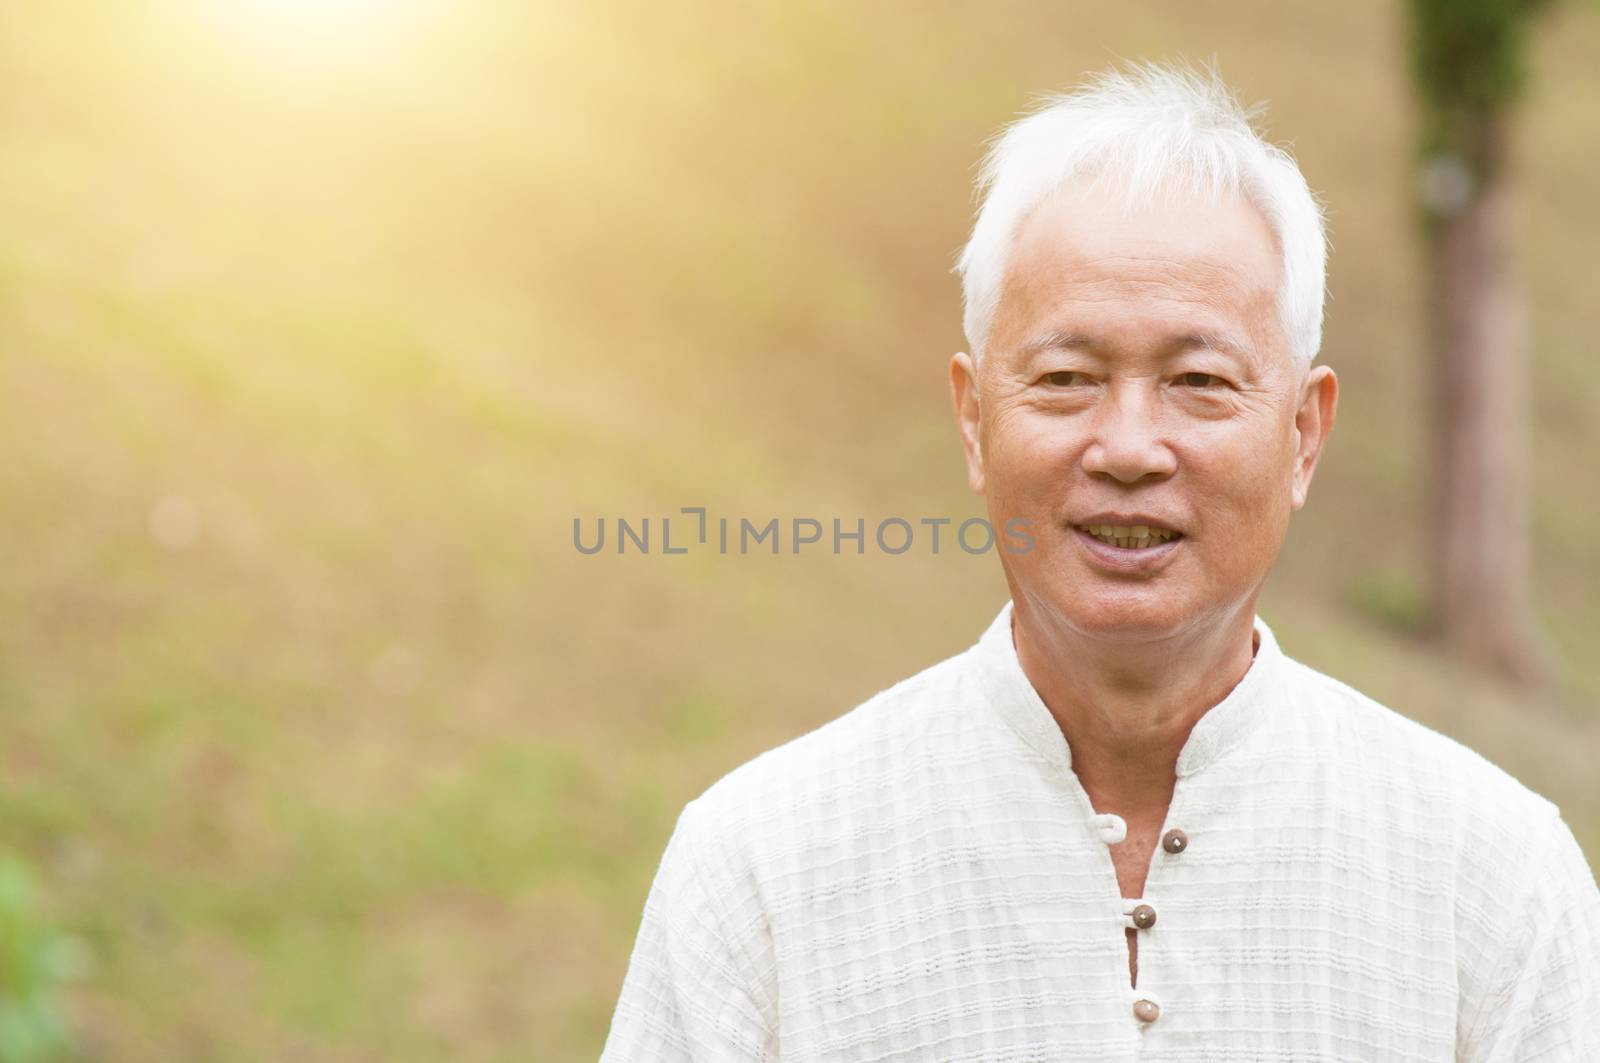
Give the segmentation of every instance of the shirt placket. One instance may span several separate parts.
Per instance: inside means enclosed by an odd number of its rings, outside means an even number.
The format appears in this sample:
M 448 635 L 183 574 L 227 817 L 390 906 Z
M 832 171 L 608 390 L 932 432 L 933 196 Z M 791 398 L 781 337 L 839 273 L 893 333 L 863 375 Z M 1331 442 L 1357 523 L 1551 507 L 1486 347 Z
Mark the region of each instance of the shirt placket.
M 1137 936 L 1137 985 L 1121 984 L 1125 1020 L 1136 1033 L 1142 1049 L 1146 1032 L 1171 1023 L 1173 1016 L 1164 1013 L 1161 981 L 1166 967 L 1161 962 L 1163 939 L 1173 928 L 1161 922 L 1161 897 L 1168 878 L 1181 871 L 1181 856 L 1189 848 L 1189 834 L 1179 823 L 1183 815 L 1180 779 L 1168 808 L 1158 844 L 1152 854 L 1141 897 L 1125 897 L 1115 888 L 1123 928 L 1131 928 Z M 1117 878 L 1110 848 L 1126 839 L 1127 822 L 1116 813 L 1091 813 L 1091 824 L 1104 848 L 1106 866 L 1114 887 Z

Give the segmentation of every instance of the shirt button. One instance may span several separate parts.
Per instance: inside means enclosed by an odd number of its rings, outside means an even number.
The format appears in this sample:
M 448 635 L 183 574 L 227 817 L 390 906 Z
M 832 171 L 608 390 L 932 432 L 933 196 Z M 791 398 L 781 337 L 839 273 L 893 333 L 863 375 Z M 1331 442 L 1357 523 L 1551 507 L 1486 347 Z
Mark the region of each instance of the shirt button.
M 1155 924 L 1157 916 L 1156 910 L 1150 904 L 1139 904 L 1130 913 L 1133 924 L 1140 929 L 1147 929 Z
M 1126 838 L 1127 832 L 1127 825 L 1125 820 L 1117 814 L 1111 813 L 1097 815 L 1093 817 L 1093 822 L 1103 842 L 1108 845 L 1118 844 Z
M 1134 1016 L 1141 1022 L 1146 1024 L 1153 1023 L 1159 1017 L 1160 1009 L 1156 1002 L 1146 999 L 1141 999 L 1134 1002 L 1132 1008 Z
M 1188 839 L 1186 833 L 1180 829 L 1175 828 L 1166 832 L 1162 840 L 1163 849 L 1169 853 L 1175 854 L 1183 852 L 1186 848 Z

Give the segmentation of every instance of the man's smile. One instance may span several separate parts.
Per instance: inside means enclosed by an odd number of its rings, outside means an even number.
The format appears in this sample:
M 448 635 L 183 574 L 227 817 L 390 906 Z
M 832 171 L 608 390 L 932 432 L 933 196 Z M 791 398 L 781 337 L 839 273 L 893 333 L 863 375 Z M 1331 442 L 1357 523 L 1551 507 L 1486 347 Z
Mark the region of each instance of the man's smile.
M 1185 544 L 1185 537 L 1179 532 L 1143 526 L 1072 525 L 1074 537 L 1092 563 L 1103 570 L 1125 575 L 1149 575 L 1165 567 Z
M 1092 524 L 1073 524 L 1074 530 L 1091 535 L 1099 541 L 1115 547 L 1126 549 L 1141 549 L 1168 542 L 1181 537 L 1181 533 L 1167 528 L 1145 524 L 1121 525 L 1096 523 Z

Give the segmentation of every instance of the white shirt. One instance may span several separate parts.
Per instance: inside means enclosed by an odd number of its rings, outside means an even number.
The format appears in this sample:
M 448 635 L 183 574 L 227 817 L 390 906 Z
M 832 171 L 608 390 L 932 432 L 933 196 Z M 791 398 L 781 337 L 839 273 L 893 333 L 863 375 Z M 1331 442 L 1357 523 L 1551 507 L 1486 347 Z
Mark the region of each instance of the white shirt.
M 1072 770 L 1070 747 L 1016 660 L 1008 604 L 976 645 L 872 698 L 851 712 L 732 771 L 683 809 L 651 890 L 603 1058 L 612 1061 L 1252 1061 L 1600 1062 L 1600 891 L 1559 809 L 1468 749 L 1282 654 L 1265 622 L 1254 621 L 1260 645 L 1243 680 L 1195 723 L 1176 764 L 1176 787 L 1162 832 L 1183 831 L 1187 845 L 1156 847 L 1141 898 L 1122 898 L 1109 849 L 1126 831 L 1120 816 L 1097 813 Z M 1125 929 L 1137 904 L 1153 907 L 1156 922 L 1138 932 L 1138 987 L 1131 987 Z

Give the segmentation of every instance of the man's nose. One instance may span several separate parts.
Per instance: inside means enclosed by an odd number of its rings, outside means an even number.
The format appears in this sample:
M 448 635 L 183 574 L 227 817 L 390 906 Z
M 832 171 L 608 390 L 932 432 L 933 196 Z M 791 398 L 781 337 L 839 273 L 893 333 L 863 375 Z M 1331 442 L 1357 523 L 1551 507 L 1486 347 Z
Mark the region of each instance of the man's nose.
M 1165 444 L 1157 401 L 1139 386 L 1112 388 L 1099 404 L 1093 423 L 1092 438 L 1083 456 L 1083 467 L 1089 473 L 1109 476 L 1121 482 L 1134 483 L 1146 477 L 1166 478 L 1176 472 L 1176 454 Z

